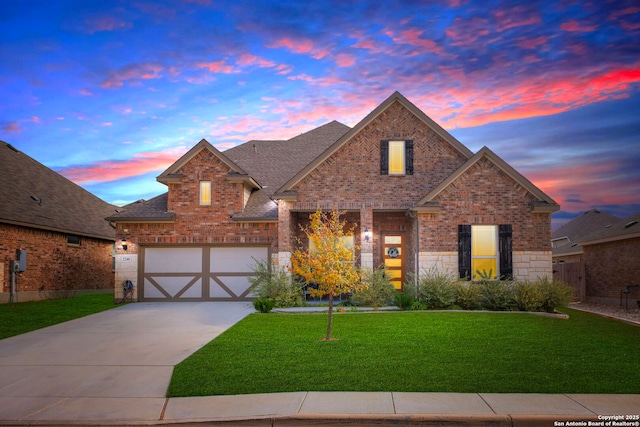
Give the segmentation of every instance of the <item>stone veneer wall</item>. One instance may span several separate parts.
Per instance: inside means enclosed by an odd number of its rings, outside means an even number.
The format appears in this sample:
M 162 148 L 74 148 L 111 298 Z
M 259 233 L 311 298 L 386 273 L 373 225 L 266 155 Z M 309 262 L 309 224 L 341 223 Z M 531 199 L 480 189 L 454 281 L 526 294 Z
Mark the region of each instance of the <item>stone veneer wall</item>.
M 549 276 L 552 266 L 552 258 L 551 251 L 513 251 L 513 266 L 515 278 L 521 280 L 535 280 L 540 277 Z M 441 271 L 450 272 L 457 276 L 458 272 L 458 252 L 420 252 L 419 257 L 420 271 L 429 270 L 427 269 L 434 267 Z

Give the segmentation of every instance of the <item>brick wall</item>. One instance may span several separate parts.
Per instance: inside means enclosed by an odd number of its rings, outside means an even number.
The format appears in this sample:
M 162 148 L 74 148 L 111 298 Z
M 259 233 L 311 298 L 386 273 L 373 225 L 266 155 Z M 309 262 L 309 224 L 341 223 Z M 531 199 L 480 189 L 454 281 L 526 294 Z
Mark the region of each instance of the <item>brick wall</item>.
M 629 285 L 640 285 L 640 279 L 638 275 L 638 254 L 640 254 L 640 238 L 633 238 L 624 240 L 584 246 L 586 297 L 588 301 L 593 301 L 618 305 L 620 300 L 620 291 L 624 289 Z M 635 300 L 640 299 L 638 288 L 634 288 L 634 293 L 630 299 L 636 308 Z
M 420 250 L 426 252 L 438 252 L 457 251 L 458 224 L 511 224 L 513 231 L 513 251 L 550 251 L 551 236 L 550 214 L 532 213 L 533 196 L 487 159 L 482 159 L 439 194 L 436 200 L 441 203 L 438 214 L 420 214 L 420 227 L 421 233 Z
M 80 289 L 85 290 L 108 289 L 113 287 L 114 273 L 112 269 L 113 255 L 113 242 L 109 241 L 85 237 L 80 237 L 80 245 L 71 245 L 67 243 L 67 234 L 0 223 L 0 260 L 2 270 L 0 288 L 2 301 L 8 301 L 10 289 L 10 261 L 16 259 L 16 250 L 23 249 L 27 251 L 27 270 L 18 274 L 17 279 L 18 301 L 39 299 L 39 290 Z
M 314 210 L 318 208 L 358 209 L 366 207 L 373 209 L 406 209 L 413 205 L 466 161 L 465 157 L 456 150 L 400 104 L 396 102 L 365 127 L 348 142 L 295 186 L 299 198 L 293 205 L 294 209 Z M 386 139 L 414 140 L 414 174 L 403 176 L 380 175 L 380 141 Z

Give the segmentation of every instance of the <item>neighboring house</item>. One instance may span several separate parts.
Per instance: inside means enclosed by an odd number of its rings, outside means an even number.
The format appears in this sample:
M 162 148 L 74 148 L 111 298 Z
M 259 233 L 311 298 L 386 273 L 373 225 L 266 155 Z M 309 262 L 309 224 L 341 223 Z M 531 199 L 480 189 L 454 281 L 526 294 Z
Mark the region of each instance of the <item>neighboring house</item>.
M 586 295 L 583 247 L 578 243 L 589 235 L 597 231 L 605 229 L 621 219 L 617 217 L 595 209 L 585 212 L 562 226 L 552 233 L 553 277 L 563 281 L 574 287 L 575 298 L 580 301 L 586 301 Z
M 222 152 L 203 139 L 156 179 L 168 186 L 167 194 L 129 205 L 107 219 L 116 223 L 117 238 L 116 273 L 116 293 L 123 279 L 135 281 L 139 300 L 250 300 L 249 280 L 255 260 L 267 260 L 280 265 L 288 265 L 292 251 L 299 245 L 308 246 L 300 227 L 308 223 L 309 214 L 317 210 L 346 210 L 346 221 L 357 228 L 351 243 L 355 244 L 359 264 L 370 268 L 386 265 L 396 288 L 401 290 L 410 273 L 435 268 L 454 272 L 463 278 L 508 277 L 531 279 L 552 274 L 550 214 L 559 209 L 558 204 L 486 147 L 474 154 L 397 91 L 352 128 L 334 121 L 287 141 L 252 141 Z
M 14 301 L 23 301 L 39 299 L 45 297 L 70 295 L 77 290 L 105 290 L 112 291 L 114 278 L 113 265 L 115 230 L 104 218 L 114 212 L 116 207 L 105 202 L 6 143 L 0 142 L 0 302 L 10 301 L 13 261 L 25 258 L 20 272 L 15 272 L 15 286 Z
M 627 218 L 619 220 L 609 226 L 591 233 L 579 242 L 583 248 L 585 268 L 586 301 L 626 306 L 628 303 L 628 308 L 638 308 L 636 301 L 640 300 L 640 279 L 638 274 L 640 270 L 638 258 L 640 254 L 640 212 Z

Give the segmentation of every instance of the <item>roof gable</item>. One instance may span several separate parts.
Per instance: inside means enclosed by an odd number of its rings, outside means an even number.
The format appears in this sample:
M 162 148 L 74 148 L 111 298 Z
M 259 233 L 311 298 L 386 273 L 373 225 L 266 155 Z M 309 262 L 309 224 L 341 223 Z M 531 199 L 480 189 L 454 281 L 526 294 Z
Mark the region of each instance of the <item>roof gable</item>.
M 117 207 L 102 200 L 71 181 L 8 144 L 0 140 L 0 188 L 2 188 L 2 201 L 0 205 L 0 221 L 16 225 L 115 241 L 115 230 L 105 218 L 114 212 Z
M 217 149 L 205 139 L 202 140 L 181 157 L 160 175 L 156 179 L 161 183 L 166 184 L 179 182 L 181 175 L 178 171 L 182 168 L 197 155 L 203 150 L 208 150 L 230 168 L 232 173 L 239 175 L 249 175 L 242 168 L 232 161 L 225 155 Z
M 508 176 L 524 188 L 537 199 L 533 208 L 533 212 L 554 212 L 559 210 L 559 205 L 552 199 L 507 163 L 485 146 L 479 151 L 457 170 L 437 186 L 416 204 L 418 208 L 422 207 L 428 209 L 437 209 L 437 205 L 434 205 L 434 199 L 444 190 L 474 165 L 484 158 L 488 160 L 501 170 Z
M 470 158 L 473 154 L 470 150 L 413 104 L 400 93 L 396 91 L 355 126 L 329 147 L 321 154 L 278 189 L 275 194 L 284 193 L 293 189 L 293 187 L 337 151 L 351 140 L 358 133 L 396 102 L 398 102 L 438 135 L 466 158 Z

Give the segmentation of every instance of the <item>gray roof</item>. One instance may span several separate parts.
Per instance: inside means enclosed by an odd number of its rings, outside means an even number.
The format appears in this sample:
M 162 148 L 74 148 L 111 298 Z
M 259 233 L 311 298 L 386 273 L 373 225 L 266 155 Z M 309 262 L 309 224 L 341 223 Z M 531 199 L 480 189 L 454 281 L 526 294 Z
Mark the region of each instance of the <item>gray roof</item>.
M 277 206 L 271 198 L 275 191 L 328 148 L 348 131 L 349 127 L 336 121 L 333 121 L 288 140 L 252 140 L 216 155 L 236 165 L 240 171 L 244 172 L 263 187 L 253 191 L 243 211 L 233 215 L 234 220 L 247 221 L 266 221 L 277 220 Z M 148 201 L 141 201 L 124 206 L 116 213 L 110 216 L 109 220 L 120 221 L 150 220 L 148 221 L 169 220 L 173 219 L 173 213 L 167 212 L 167 192 Z M 167 172 L 186 161 L 195 154 L 192 149 L 159 177 L 168 176 Z M 209 144 L 201 140 L 199 149 L 205 149 Z
M 167 205 L 168 193 L 164 193 L 149 200 L 139 200 L 117 209 L 114 214 L 108 217 L 107 220 L 130 221 L 150 220 L 157 221 L 172 221 L 175 215 L 174 213 L 166 211 Z
M 114 212 L 117 207 L 100 199 L 69 180 L 3 141 L 0 141 L 0 186 L 1 190 L 0 222 L 8 223 L 22 226 L 110 240 L 115 240 L 115 230 L 104 218 Z
M 579 243 L 591 234 L 604 230 L 621 219 L 610 214 L 594 209 L 585 212 L 557 229 L 552 234 L 552 239 L 555 240 L 553 250 L 553 256 L 560 256 L 575 253 L 582 253 L 582 247 Z
M 640 213 L 637 213 L 626 218 L 619 220 L 607 227 L 594 231 L 580 240 L 580 244 L 584 246 L 594 244 L 640 237 Z

